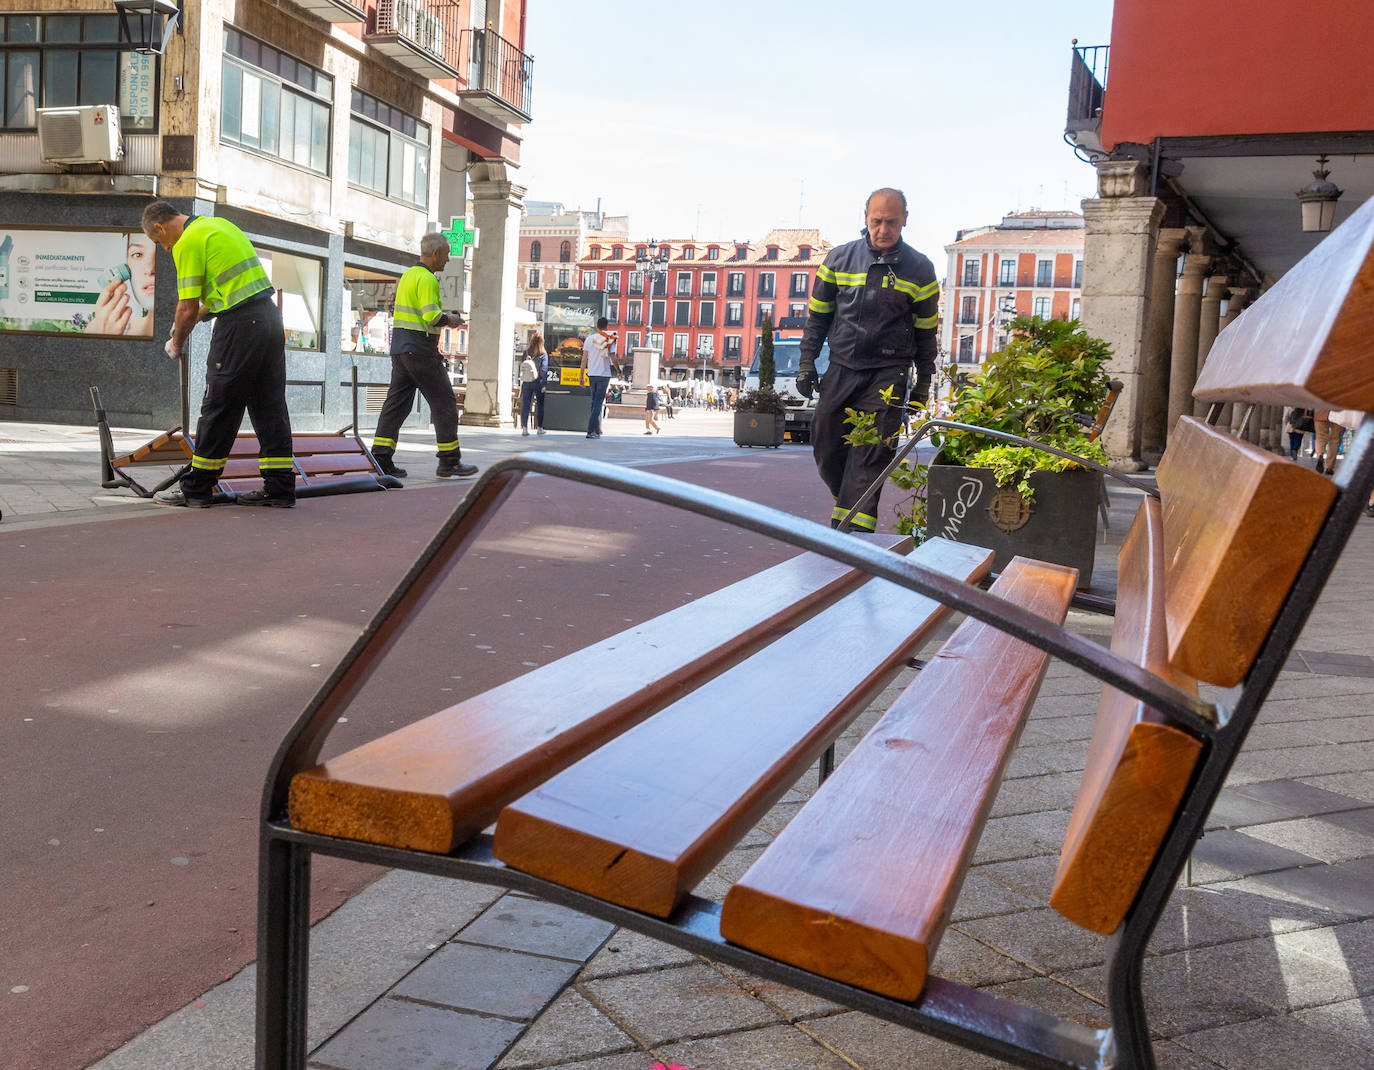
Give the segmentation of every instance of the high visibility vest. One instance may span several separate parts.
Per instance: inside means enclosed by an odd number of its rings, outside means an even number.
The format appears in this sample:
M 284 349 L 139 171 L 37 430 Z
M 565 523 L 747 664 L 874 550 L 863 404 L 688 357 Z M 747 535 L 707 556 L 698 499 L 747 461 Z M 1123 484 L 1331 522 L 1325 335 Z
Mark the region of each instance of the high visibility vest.
M 214 314 L 224 312 L 273 288 L 252 244 L 237 226 L 223 218 L 195 216 L 189 220 L 172 249 L 177 275 L 178 299 L 198 299 Z
M 441 329 L 438 322 L 442 315 L 440 286 L 436 275 L 424 264 L 416 264 L 407 270 L 400 279 L 397 286 L 394 309 L 393 328 L 422 332 L 437 336 Z

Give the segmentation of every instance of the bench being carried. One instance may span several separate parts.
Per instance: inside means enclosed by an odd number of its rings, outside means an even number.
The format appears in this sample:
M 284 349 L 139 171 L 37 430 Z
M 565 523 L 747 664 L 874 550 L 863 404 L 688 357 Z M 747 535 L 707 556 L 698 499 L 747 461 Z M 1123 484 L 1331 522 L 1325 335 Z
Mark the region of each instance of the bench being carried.
M 852 1008 L 1027 1067 L 1152 1067 L 1154 1062 L 1140 985 L 1144 949 L 1248 731 L 1374 488 L 1374 420 L 1362 426 L 1335 482 L 1186 416 L 1176 426 L 1158 471 L 1159 496 L 1145 498 L 1119 554 L 1114 627 L 1109 649 L 1063 628 L 1076 578 L 1073 570 L 1017 558 L 985 592 L 973 584 L 988 568 L 985 552 L 932 539 L 908 554 L 895 538 L 863 539 L 715 492 L 599 463 L 532 452 L 491 466 L 465 498 L 294 726 L 275 758 L 264 793 L 260 882 L 258 1064 L 264 1070 L 304 1067 L 309 856 L 321 853 L 520 889 Z M 526 472 L 544 473 L 680 507 L 799 547 L 803 555 L 574 654 L 586 687 L 551 689 L 552 664 L 317 766 L 323 739 L 386 651 Z M 1102 680 L 1091 744 L 1048 902 L 1078 926 L 1113 936 L 1108 965 L 1108 1029 L 1092 1029 L 929 973 L 1021 729 L 1052 655 Z M 1220 335 L 1196 388 L 1216 421 L 1224 402 L 1374 409 L 1366 326 L 1374 319 L 1374 202 L 1370 203 Z M 829 773 L 826 749 L 921 644 L 947 608 L 966 618 L 859 744 L 717 904 L 691 890 L 815 760 Z M 1199 698 L 1197 681 L 1230 688 L 1222 705 Z

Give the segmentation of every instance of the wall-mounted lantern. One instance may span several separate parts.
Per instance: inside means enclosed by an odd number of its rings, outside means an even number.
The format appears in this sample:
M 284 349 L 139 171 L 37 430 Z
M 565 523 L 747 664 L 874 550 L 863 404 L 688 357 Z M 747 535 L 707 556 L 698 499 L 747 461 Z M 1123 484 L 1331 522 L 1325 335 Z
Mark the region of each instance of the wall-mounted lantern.
M 1329 173 L 1325 167 L 1328 157 L 1324 153 L 1317 158 L 1318 168 L 1313 174 L 1316 180 L 1295 193 L 1300 202 L 1302 228 L 1303 232 L 1329 232 L 1333 226 L 1336 203 L 1344 191 L 1327 180 Z
M 174 30 L 180 25 L 182 11 L 179 0 L 114 0 L 114 6 L 119 18 L 119 41 L 130 45 L 135 52 L 146 54 L 161 54 L 165 49 Z

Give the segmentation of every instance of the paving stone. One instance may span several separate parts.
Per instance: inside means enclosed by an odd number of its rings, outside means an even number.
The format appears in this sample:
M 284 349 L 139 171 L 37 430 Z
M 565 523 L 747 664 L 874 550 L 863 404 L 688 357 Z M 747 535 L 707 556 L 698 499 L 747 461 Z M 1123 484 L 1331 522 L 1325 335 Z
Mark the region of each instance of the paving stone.
M 1038 812 L 1050 809 L 1050 804 L 1034 789 L 1039 778 L 1025 778 L 1013 781 L 1004 781 L 995 799 L 991 813 L 993 819 L 1017 814 Z
M 1005 1070 L 1005 1063 L 858 1012 L 847 1013 L 800 1023 L 797 1028 L 809 1033 L 865 1070 Z
M 1354 918 L 1374 915 L 1374 874 L 1370 872 L 1369 859 L 1359 859 L 1343 865 L 1322 865 L 1258 875 L 1250 879 L 1267 888 L 1287 895 L 1315 907 Z
M 1276 935 L 1275 941 L 1278 946 L 1298 950 L 1353 972 L 1358 971 L 1368 972 L 1374 961 L 1374 921 L 1366 920 L 1357 922 L 1308 929 Z
M 1148 950 L 1154 954 L 1166 954 L 1176 951 L 1245 939 L 1253 935 L 1253 931 L 1242 924 L 1183 901 L 1175 897 L 1166 907 L 1149 941 Z
M 310 1066 L 339 1070 L 486 1070 L 520 1033 L 524 1026 L 497 1018 L 478 1016 L 385 997 L 377 1002 L 310 1057 Z
M 1374 855 L 1374 837 L 1339 825 L 1327 818 L 1339 815 L 1329 815 L 1319 818 L 1302 818 L 1251 827 L 1243 834 L 1293 852 L 1302 851 L 1316 860 L 1327 862 L 1341 862 Z
M 450 944 L 438 951 L 403 979 L 393 990 L 394 995 L 458 1009 L 522 1020 L 532 1020 L 573 977 L 579 967 L 577 963 L 518 952 L 471 945 Z
M 1043 846 L 1023 837 L 1005 825 L 995 825 L 989 822 L 985 827 L 976 847 L 973 861 L 975 865 L 1032 857 L 1047 853 Z
M 576 991 L 569 990 L 562 993 L 537 1019 L 498 1064 L 500 1070 L 529 1067 L 543 1067 L 573 1058 L 583 1060 L 603 1055 L 638 1050 L 633 1040 Z
M 773 1008 L 787 1021 L 794 1022 L 800 1019 L 833 1013 L 843 1009 L 839 1005 L 814 995 L 721 963 L 711 963 L 710 967 L 721 973 L 747 992 Z
M 1359 833 L 1374 841 L 1374 807 L 1357 810 L 1343 811 L 1324 815 L 1321 819 L 1329 824 L 1351 831 Z
M 1220 792 L 1208 818 L 1208 828 L 1216 827 L 1239 828 L 1251 825 L 1268 823 L 1293 816 L 1290 808 L 1242 794 L 1236 788 L 1226 787 Z
M 1358 800 L 1361 805 L 1374 804 L 1374 771 L 1365 770 L 1304 778 L 1303 782 L 1309 785 L 1331 791 Z
M 1374 1052 L 1374 997 L 1367 996 L 1361 999 L 1352 999 L 1301 1010 L 1293 1013 L 1293 1017 L 1308 1026 L 1336 1036 L 1343 1040 Z M 1367 1062 L 1361 1065 L 1374 1065 L 1374 1058 L 1366 1057 Z
M 1035 975 L 1034 971 L 1026 966 L 954 928 L 949 928 L 941 939 L 930 969 L 933 974 L 970 986 L 979 986 L 1021 979 Z
M 1056 809 L 1042 810 L 1037 812 L 1020 814 L 991 819 L 988 823 L 989 828 L 1007 829 L 1053 853 L 1058 853 L 1064 843 L 1069 823 L 1069 811 Z
M 1057 855 L 1040 855 L 1034 857 L 1010 861 L 993 863 L 978 867 L 974 872 L 997 881 L 1014 891 L 1038 902 L 1048 902 L 1057 866 Z
M 955 905 L 952 918 L 955 922 L 1031 909 L 1038 905 L 1034 900 L 1013 891 L 982 873 L 971 871 L 965 880 Z
M 1264 935 L 1300 930 L 1350 921 L 1359 916 L 1329 909 L 1311 902 L 1308 898 L 1259 883 L 1261 878 L 1250 878 L 1199 887 L 1180 886 L 1174 890 L 1173 901 L 1194 906 Z
M 1172 1040 L 1161 1039 L 1154 1041 L 1153 1048 L 1156 1060 L 1157 1070 L 1217 1070 L 1218 1064 L 1212 1060 L 1189 1050 Z
M 651 1070 L 656 1060 L 651 1056 L 643 1052 L 605 1056 L 572 1062 L 560 1062 L 548 1068 L 548 1070 Z
M 1182 1046 L 1207 1056 L 1229 1070 L 1289 1070 L 1313 1068 L 1354 1068 L 1369 1065 L 1368 1050 L 1353 1045 L 1343 1039 L 1310 1027 L 1294 1016 L 1280 1016 L 1220 1027 L 1176 1038 Z
M 1040 909 L 1017 914 L 972 920 L 961 924 L 960 928 L 977 939 L 1020 961 L 1029 963 L 1041 970 L 1054 972 L 1093 965 L 1105 960 L 1106 938 L 1081 928 L 1050 909 Z
M 1374 739 L 1374 714 L 1352 717 L 1324 719 L 1313 729 L 1320 737 L 1331 742 L 1354 742 Z
M 588 963 L 580 976 L 585 979 L 628 973 L 692 963 L 697 959 L 690 952 L 626 929 L 618 929 Z
M 1272 939 L 1256 939 L 1241 942 L 1212 946 L 1150 960 L 1149 969 L 1157 962 L 1163 967 L 1176 960 L 1187 959 L 1187 968 L 1198 975 L 1211 978 L 1270 1006 L 1284 1011 L 1351 998 L 1359 994 L 1350 973 L 1343 968 L 1290 947 L 1276 944 Z
M 700 963 L 652 973 L 603 978 L 580 983 L 579 989 L 601 1008 L 627 1033 L 650 1045 L 778 1022 L 781 1016 L 712 969 Z
M 793 1026 L 777 1025 L 768 1027 L 657 1047 L 654 1054 L 666 1065 L 689 1067 L 693 1070 L 739 1070 L 746 1067 L 761 1070 L 845 1070 L 851 1065 Z
M 1040 1010 L 1094 1029 L 1107 1027 L 1109 1021 L 1106 1010 L 1100 1001 L 1092 999 L 1059 980 L 1041 976 L 989 986 L 985 989 L 989 994 Z
M 1273 825 L 1247 827 L 1246 833 L 1225 828 L 1207 832 L 1194 847 L 1192 856 L 1195 864 L 1202 863 L 1231 876 L 1245 876 L 1317 863 L 1322 860 L 1256 836 L 1256 828 L 1273 828 Z
M 493 905 L 457 936 L 459 941 L 582 961 L 590 957 L 614 930 L 613 925 L 561 906 L 540 900 L 507 895 Z

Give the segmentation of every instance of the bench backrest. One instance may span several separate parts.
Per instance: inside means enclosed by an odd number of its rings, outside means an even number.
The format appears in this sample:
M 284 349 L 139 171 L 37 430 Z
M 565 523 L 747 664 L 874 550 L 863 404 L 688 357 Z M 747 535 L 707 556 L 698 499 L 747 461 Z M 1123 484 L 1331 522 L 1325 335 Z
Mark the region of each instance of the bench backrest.
M 1120 554 L 1117 612 L 1111 648 L 1173 683 L 1192 688 L 1196 679 L 1228 688 L 1245 682 L 1341 490 L 1316 472 L 1216 430 L 1202 422 L 1183 416 L 1174 429 L 1157 473 L 1161 499 L 1144 503 Z M 1208 357 L 1195 394 L 1205 401 L 1374 409 L 1374 365 L 1369 352 L 1374 319 L 1374 201 L 1370 201 L 1223 332 Z M 1138 700 L 1105 686 L 1082 780 L 1057 872 L 1050 904 L 1079 925 L 1110 934 L 1123 922 L 1177 814 L 1206 747 L 1203 741 Z

